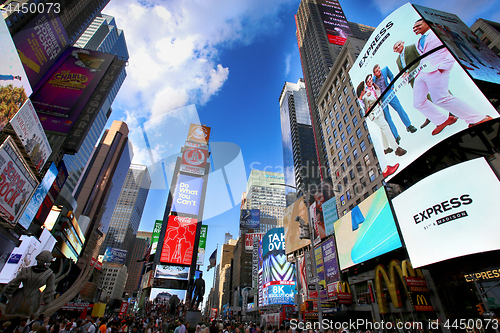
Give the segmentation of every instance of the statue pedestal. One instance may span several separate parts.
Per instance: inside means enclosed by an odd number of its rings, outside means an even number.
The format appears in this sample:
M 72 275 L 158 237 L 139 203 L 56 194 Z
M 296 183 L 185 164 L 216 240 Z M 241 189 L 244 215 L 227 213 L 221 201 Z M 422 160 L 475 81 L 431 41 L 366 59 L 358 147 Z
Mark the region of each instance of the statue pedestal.
M 190 327 L 195 327 L 202 322 L 202 318 L 201 311 L 197 310 L 190 310 L 186 311 L 186 322 L 190 324 Z

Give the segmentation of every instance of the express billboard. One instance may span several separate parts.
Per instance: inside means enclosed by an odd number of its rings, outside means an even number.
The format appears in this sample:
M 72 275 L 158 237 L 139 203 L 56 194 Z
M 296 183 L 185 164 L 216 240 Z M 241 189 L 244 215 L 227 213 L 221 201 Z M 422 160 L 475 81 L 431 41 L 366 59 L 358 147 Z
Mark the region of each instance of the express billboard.
M 17 113 L 11 120 L 10 122 L 19 139 L 20 139 L 24 147 L 37 171 L 40 171 L 49 157 L 52 151 L 49 143 L 34 107 L 31 101 L 28 99 Z
M 16 33 L 13 39 L 27 75 L 32 86 L 35 87 L 46 73 L 66 49 L 69 45 L 69 40 L 57 13 L 50 11 L 46 13 L 40 13 L 33 19 L 20 31 Z
M 0 131 L 6 125 L 32 93 L 32 89 L 18 55 L 16 48 L 13 43 L 11 35 L 4 20 L 1 20 L 0 25 L 0 59 L 3 59 L 0 63 L 0 91 L 2 98 L 0 102 L 0 108 L 2 111 L 0 118 Z
M 337 252 L 341 270 L 345 269 L 401 247 L 402 245 L 396 226 L 393 214 L 384 188 L 382 187 L 359 204 L 335 223 L 335 235 L 337 243 Z
M 480 123 L 499 117 L 497 112 L 419 14 L 409 3 L 394 11 L 375 30 L 350 70 L 349 74 L 355 86 L 359 104 L 363 107 L 368 118 L 367 123 L 384 176 L 389 180 L 433 146 L 456 133 Z
M 240 229 L 248 230 L 249 229 L 259 229 L 260 227 L 260 210 L 258 209 L 242 209 L 240 213 Z
M 491 194 L 500 192 L 500 182 L 484 158 L 478 158 L 449 167 L 423 179 L 402 193 L 392 200 L 394 208 L 399 224 L 413 267 L 419 267 L 461 256 L 500 249 L 498 238 L 498 220 L 496 210 L 498 203 L 497 197 Z
M 323 24 L 327 34 L 329 42 L 336 45 L 343 45 L 347 39 L 347 37 L 352 35 L 352 33 L 347 21 L 347 20 L 338 0 L 318 0 L 317 4 Z
M 127 256 L 127 250 L 117 249 L 118 248 L 107 247 L 103 258 L 103 262 L 106 262 L 120 264 L 124 264 Z
M 177 179 L 177 183 L 174 192 L 173 196 L 173 200 L 172 211 L 174 212 L 195 215 L 197 216 L 199 211 L 199 207 L 201 200 L 201 193 L 203 182 L 203 178 L 189 176 L 187 175 L 179 174 Z
M 170 215 L 169 217 L 164 239 L 160 259 L 161 263 L 184 265 L 191 265 L 192 262 L 193 252 L 197 226 L 197 219 Z
M 303 198 L 299 198 L 291 205 L 285 208 L 283 218 L 283 223 L 285 231 L 285 239 L 286 253 L 288 254 L 306 246 L 311 243 L 308 238 L 304 239 L 300 239 L 300 225 L 296 219 L 297 217 L 304 223 L 308 224 L 308 215 L 306 203 L 304 202 Z

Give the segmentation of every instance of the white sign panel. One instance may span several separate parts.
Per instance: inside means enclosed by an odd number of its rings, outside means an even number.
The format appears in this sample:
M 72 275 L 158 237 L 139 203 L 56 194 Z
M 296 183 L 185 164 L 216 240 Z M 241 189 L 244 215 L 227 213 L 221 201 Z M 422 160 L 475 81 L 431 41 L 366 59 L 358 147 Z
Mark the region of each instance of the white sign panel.
M 479 158 L 453 166 L 438 172 L 420 181 L 398 196 L 392 201 L 412 264 L 415 268 L 453 258 L 476 253 L 500 249 L 498 215 L 498 196 L 493 194 L 500 193 L 500 182 L 484 159 Z
M 15 116 L 11 119 L 11 124 L 26 150 L 37 170 L 40 171 L 49 157 L 52 151 L 42 126 L 31 101 L 28 99 Z

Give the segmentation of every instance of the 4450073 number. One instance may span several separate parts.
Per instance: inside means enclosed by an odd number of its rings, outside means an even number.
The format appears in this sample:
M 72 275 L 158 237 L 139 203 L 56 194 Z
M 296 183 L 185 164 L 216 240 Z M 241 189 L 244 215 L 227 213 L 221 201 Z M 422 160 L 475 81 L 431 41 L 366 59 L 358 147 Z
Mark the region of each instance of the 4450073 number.
M 452 320 L 448 319 L 444 322 L 443 327 L 450 329 L 452 328 L 455 329 L 486 329 L 490 328 L 495 329 L 499 328 L 499 323 L 498 319 L 494 318 L 474 319 L 456 319 Z

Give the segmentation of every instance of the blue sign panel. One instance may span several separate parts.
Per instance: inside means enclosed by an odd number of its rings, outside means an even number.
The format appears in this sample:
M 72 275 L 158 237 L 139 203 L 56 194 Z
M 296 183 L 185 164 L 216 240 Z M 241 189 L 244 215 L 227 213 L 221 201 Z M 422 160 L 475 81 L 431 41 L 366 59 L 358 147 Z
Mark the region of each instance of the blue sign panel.
M 259 229 L 260 227 L 260 210 L 258 209 L 243 209 L 242 211 L 241 209 L 240 220 L 240 229 L 246 229 L 244 230 L 253 229 Z
M 285 243 L 284 228 L 277 228 L 269 230 L 263 237 L 262 242 L 262 254 L 265 259 L 267 256 L 268 252 L 272 252 L 276 254 L 285 254 Z
M 109 247 L 107 247 L 103 258 L 103 262 L 107 262 L 119 264 L 124 264 L 127 254 L 127 250 L 118 249 Z
M 198 215 L 201 198 L 202 187 L 203 183 L 203 178 L 195 177 L 179 174 L 173 197 L 173 204 L 172 211 L 174 212 L 187 214 Z
M 294 300 L 295 296 L 295 284 L 291 285 L 272 285 L 267 287 L 267 293 L 268 305 L 279 304 L 287 304 L 291 305 L 295 304 Z

